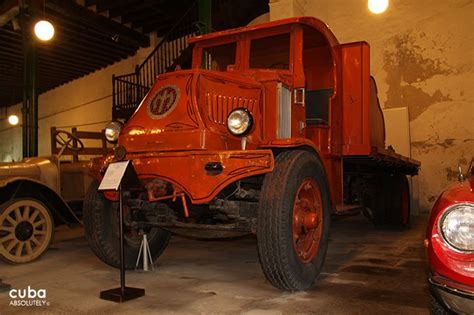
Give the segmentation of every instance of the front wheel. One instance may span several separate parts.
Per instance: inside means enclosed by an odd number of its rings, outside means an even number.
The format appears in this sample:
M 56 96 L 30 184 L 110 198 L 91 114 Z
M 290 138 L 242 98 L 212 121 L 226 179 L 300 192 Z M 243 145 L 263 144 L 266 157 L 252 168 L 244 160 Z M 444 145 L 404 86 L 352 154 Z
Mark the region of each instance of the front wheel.
M 330 219 L 330 197 L 323 166 L 319 159 L 310 152 L 296 150 L 282 153 L 277 156 L 275 168 L 272 173 L 266 174 L 260 196 L 257 235 L 258 250 L 261 265 L 266 278 L 276 287 L 283 290 L 293 291 L 306 290 L 313 287 L 322 269 L 327 250 Z
M 118 202 L 112 202 L 105 198 L 104 194 L 98 191 L 98 184 L 95 180 L 91 184 L 86 195 L 83 208 L 83 217 L 86 238 L 90 247 L 99 259 L 111 266 L 118 268 L 120 264 L 119 229 L 119 215 Z M 137 230 L 129 227 L 124 227 L 124 231 L 125 269 L 134 269 L 141 243 L 141 238 Z M 159 228 L 153 228 L 146 232 L 153 262 L 159 257 L 167 246 L 171 235 L 169 232 Z
M 53 237 L 54 229 L 54 221 L 50 211 L 42 202 L 34 198 L 17 198 L 0 205 L 0 258 L 6 262 L 12 264 L 28 263 L 38 259 L 48 249 Z

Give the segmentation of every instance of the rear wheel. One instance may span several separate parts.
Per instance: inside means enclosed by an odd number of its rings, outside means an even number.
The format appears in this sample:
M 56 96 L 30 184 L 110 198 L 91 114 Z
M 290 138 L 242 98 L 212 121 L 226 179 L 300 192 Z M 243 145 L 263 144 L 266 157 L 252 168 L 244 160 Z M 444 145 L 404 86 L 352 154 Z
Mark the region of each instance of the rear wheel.
M 329 193 L 322 164 L 314 154 L 303 151 L 296 150 L 282 153 L 277 157 L 274 171 L 265 176 L 260 197 L 257 236 L 259 257 L 262 269 L 266 277 L 275 287 L 285 290 L 293 291 L 304 290 L 312 288 L 322 269 L 327 249 L 330 219 L 330 204 Z
M 119 214 L 117 202 L 112 202 L 105 198 L 104 194 L 98 191 L 98 183 L 95 181 L 91 183 L 84 201 L 83 213 L 83 217 L 86 238 L 90 247 L 97 257 L 107 264 L 117 268 L 120 266 L 119 227 Z M 124 227 L 125 251 L 125 268 L 130 269 L 134 269 L 141 243 L 141 237 L 136 229 Z M 167 246 L 171 233 L 162 229 L 155 228 L 146 231 L 153 262 L 159 257 Z
M 374 222 L 377 226 L 384 227 L 405 228 L 409 227 L 410 221 L 410 194 L 408 181 L 405 175 L 399 174 L 387 175 L 379 176 L 377 182 L 375 189 L 375 198 L 373 206 Z
M 54 231 L 54 222 L 51 214 L 48 208 L 39 200 L 32 198 L 22 198 L 20 199 L 14 199 L 7 202 L 0 206 L 0 258 L 8 263 L 14 264 L 27 263 L 36 260 L 48 249 L 52 239 Z

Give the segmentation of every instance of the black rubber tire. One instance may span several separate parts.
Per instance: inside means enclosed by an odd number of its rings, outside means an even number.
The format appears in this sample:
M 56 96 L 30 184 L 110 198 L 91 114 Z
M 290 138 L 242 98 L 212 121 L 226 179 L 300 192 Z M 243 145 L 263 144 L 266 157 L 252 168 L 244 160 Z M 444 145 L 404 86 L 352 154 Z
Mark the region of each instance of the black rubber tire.
M 261 267 L 268 281 L 274 286 L 282 290 L 293 291 L 307 290 L 315 286 L 317 278 L 321 272 L 327 251 L 328 243 L 331 210 L 330 195 L 323 166 L 321 162 L 314 153 L 298 150 L 282 152 L 277 156 L 274 171 L 265 175 L 260 196 L 258 217 L 257 238 L 258 250 Z M 297 190 L 303 180 L 309 177 L 314 178 L 319 186 L 323 205 L 323 228 L 319 250 L 314 259 L 308 263 L 304 263 L 298 258 L 294 248 L 292 234 L 293 208 Z
M 410 225 L 410 216 L 411 210 L 409 184 L 405 175 L 399 174 L 393 175 L 381 175 L 377 178 L 375 190 L 375 199 L 372 208 L 374 215 L 374 222 L 377 227 L 386 228 L 407 229 Z M 405 211 L 406 215 L 403 214 Z
M 119 233 L 118 202 L 112 202 L 105 198 L 104 194 L 98 191 L 98 183 L 93 181 L 88 190 L 84 201 L 83 212 L 83 219 L 85 231 L 85 235 L 91 249 L 97 257 L 105 263 L 118 269 L 120 265 Z M 153 228 L 147 234 L 150 250 L 154 262 L 163 252 L 167 246 L 171 236 L 170 232 L 157 228 Z M 125 268 L 134 270 L 140 247 L 141 241 L 138 240 L 132 241 L 125 238 Z
M 431 313 L 434 315 L 454 315 L 455 313 L 447 309 L 440 303 L 436 297 L 431 294 Z

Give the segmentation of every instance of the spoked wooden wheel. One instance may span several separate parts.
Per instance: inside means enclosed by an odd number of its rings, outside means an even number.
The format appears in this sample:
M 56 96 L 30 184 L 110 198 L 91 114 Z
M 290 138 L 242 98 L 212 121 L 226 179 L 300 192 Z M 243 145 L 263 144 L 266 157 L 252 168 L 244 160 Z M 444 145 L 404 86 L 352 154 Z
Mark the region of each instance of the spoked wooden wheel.
M 293 211 L 293 245 L 299 259 L 304 263 L 312 261 L 318 252 L 320 242 L 322 233 L 322 228 L 323 208 L 320 189 L 314 178 L 307 178 L 302 181 L 297 191 Z
M 40 202 L 34 199 L 15 199 L 6 203 L 0 207 L 0 258 L 9 263 L 15 264 L 31 262 L 36 259 L 48 249 L 53 236 L 54 224 L 49 210 Z

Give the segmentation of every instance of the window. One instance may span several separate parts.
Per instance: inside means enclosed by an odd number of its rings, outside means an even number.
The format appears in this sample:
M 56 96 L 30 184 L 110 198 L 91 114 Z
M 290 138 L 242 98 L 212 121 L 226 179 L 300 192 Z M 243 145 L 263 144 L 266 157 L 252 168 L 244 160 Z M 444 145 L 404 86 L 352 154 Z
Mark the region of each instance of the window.
M 232 43 L 216 46 L 207 47 L 203 49 L 203 62 L 201 68 L 208 70 L 221 71 L 227 71 L 227 66 L 235 64 L 236 58 L 236 50 L 237 46 L 236 41 Z
M 249 64 L 250 68 L 271 69 L 289 69 L 290 51 L 290 33 L 256 39 L 251 41 L 250 56 Z
M 334 69 L 333 60 L 330 47 L 325 36 L 318 31 L 305 26 L 303 36 L 303 61 L 306 84 L 306 107 L 306 121 L 308 125 L 329 125 L 330 98 L 333 94 L 335 85 L 334 80 Z

